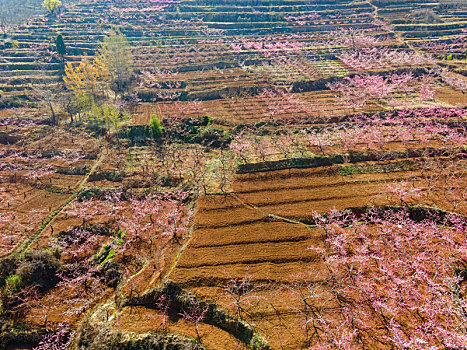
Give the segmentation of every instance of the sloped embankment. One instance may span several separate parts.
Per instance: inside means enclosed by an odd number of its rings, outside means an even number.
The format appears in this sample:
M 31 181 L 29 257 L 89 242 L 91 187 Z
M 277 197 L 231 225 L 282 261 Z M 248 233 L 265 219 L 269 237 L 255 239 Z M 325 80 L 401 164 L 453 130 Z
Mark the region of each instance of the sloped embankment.
M 121 307 L 136 306 L 142 306 L 153 309 L 162 296 L 168 298 L 170 307 L 169 313 L 174 314 L 179 314 L 193 303 L 198 303 L 201 309 L 208 309 L 202 322 L 206 324 L 210 324 L 231 334 L 236 338 L 240 340 L 244 343 L 250 345 L 254 348 L 254 344 L 260 342 L 263 350 L 269 348 L 260 335 L 256 332 L 254 327 L 248 323 L 231 315 L 227 310 L 215 304 L 202 301 L 197 301 L 196 295 L 183 288 L 179 285 L 172 281 L 166 280 L 163 284 L 155 288 L 151 289 L 139 296 L 134 296 L 121 301 Z

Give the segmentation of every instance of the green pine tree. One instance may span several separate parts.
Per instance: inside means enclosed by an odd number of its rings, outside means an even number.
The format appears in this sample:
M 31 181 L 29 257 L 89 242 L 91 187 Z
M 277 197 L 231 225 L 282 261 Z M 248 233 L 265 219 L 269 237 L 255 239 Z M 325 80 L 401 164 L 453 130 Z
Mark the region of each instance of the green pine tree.
M 66 54 L 66 47 L 64 42 L 63 37 L 60 33 L 55 40 L 56 49 L 57 53 L 61 56 L 63 62 L 64 59 L 64 55 Z

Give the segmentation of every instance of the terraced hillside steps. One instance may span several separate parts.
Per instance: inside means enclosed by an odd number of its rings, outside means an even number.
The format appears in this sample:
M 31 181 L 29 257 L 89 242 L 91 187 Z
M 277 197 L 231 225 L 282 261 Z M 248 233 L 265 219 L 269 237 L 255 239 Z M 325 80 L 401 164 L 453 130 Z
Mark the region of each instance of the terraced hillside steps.
M 241 37 L 275 43 L 295 41 L 305 43 L 303 50 L 308 59 L 327 57 L 344 71 L 347 67 L 333 58 L 340 49 L 314 47 L 313 38 L 324 39 L 332 37 L 331 32 L 339 28 L 374 28 L 373 22 L 375 14 L 386 20 L 404 39 L 416 43 L 427 38 L 434 41 L 463 35 L 462 29 L 466 27 L 467 4 L 455 4 L 446 0 L 421 6 L 418 1 L 395 1 L 390 3 L 377 1 L 355 2 L 348 0 L 329 1 L 322 0 L 310 2 L 306 0 L 239 1 L 225 0 L 219 1 L 187 0 L 160 9 L 149 0 L 141 1 L 137 4 L 105 0 L 68 2 L 65 12 L 57 17 L 38 17 L 11 30 L 7 39 L 15 42 L 15 48 L 10 44 L 0 42 L 0 87 L 3 96 L 23 96 L 29 83 L 49 80 L 60 76 L 59 59 L 41 63 L 41 74 L 34 63 L 34 46 L 44 43 L 51 44 L 59 32 L 63 35 L 67 48 L 66 61 L 77 62 L 85 55 L 92 56 L 111 27 L 126 22 L 120 29 L 131 42 L 138 72 L 156 67 L 174 68 L 185 73 L 180 76 L 186 86 L 182 91 L 193 99 L 219 98 L 223 95 L 248 88 L 267 85 L 268 73 L 246 72 L 241 79 L 224 79 L 231 69 L 237 69 L 242 61 L 248 64 L 268 62 L 270 58 L 255 50 L 243 50 L 235 53 L 230 44 Z M 416 12 L 425 7 L 433 8 L 443 22 L 431 25 L 396 23 L 404 15 Z M 296 22 L 293 18 L 317 13 L 320 17 L 312 22 Z M 391 33 L 378 33 L 382 36 L 391 37 Z M 402 45 L 392 40 L 392 45 Z M 203 77 L 208 72 L 212 78 Z

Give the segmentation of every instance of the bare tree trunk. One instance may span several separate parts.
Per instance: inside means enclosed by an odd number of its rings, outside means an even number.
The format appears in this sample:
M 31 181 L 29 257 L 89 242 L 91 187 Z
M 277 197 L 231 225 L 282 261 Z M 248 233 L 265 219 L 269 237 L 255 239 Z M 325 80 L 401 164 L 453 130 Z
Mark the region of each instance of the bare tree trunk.
M 52 124 L 55 125 L 56 125 L 56 117 L 52 103 L 50 99 L 48 99 L 48 104 L 51 112 L 52 120 Z

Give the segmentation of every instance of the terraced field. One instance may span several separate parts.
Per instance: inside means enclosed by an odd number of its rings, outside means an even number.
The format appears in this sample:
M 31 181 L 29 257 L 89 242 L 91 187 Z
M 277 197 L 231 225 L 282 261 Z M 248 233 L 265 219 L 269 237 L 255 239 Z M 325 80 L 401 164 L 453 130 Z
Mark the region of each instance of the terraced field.
M 33 348 L 41 341 L 64 348 L 99 350 L 146 348 L 173 345 L 175 350 L 282 349 L 422 349 L 413 344 L 435 344 L 433 349 L 465 348 L 465 312 L 460 307 L 467 296 L 465 257 L 467 94 L 467 2 L 452 0 L 426 1 L 404 0 L 140 0 L 68 0 L 55 12 L 35 16 L 7 30 L 0 40 L 0 319 L 0 344 L 12 349 Z M 88 62 L 104 48 L 103 39 L 120 35 L 129 41 L 134 74 L 128 92 L 116 91 L 110 81 L 88 95 L 63 83 L 66 63 Z M 67 54 L 60 56 L 53 41 L 63 34 Z
M 191 0 L 179 3 L 168 1 L 152 8 L 144 1 L 135 5 L 115 4 L 105 1 L 82 1 L 68 4 L 65 11 L 54 17 L 42 17 L 36 18 L 10 32 L 8 37 L 1 46 L 0 85 L 4 97 L 24 97 L 32 82 L 54 81 L 62 73 L 61 63 L 55 58 L 49 62 L 36 63 L 35 46 L 43 44 L 49 45 L 58 33 L 63 34 L 67 49 L 66 61 L 80 61 L 84 55 L 93 55 L 105 34 L 118 23 L 127 23 L 120 29 L 132 43 L 136 67 L 140 72 L 157 68 L 175 69 L 179 72 L 176 80 L 182 82 L 181 100 L 218 100 L 213 109 L 222 109 L 229 101 L 229 97 L 252 94 L 270 85 L 292 80 L 300 83 L 295 90 L 314 90 L 318 96 L 327 94 L 324 84 L 307 84 L 322 78 L 351 74 L 355 72 L 336 57 L 343 49 L 336 41 L 339 31 L 363 29 L 385 40 L 379 44 L 403 50 L 423 44 L 427 50 L 441 58 L 450 53 L 460 58 L 465 50 L 466 5 L 461 2 L 442 2 L 421 6 L 417 1 L 385 2 L 318 1 L 311 4 L 306 1 L 241 2 L 223 1 L 214 5 L 208 2 Z M 299 57 L 300 71 L 293 65 L 274 64 L 274 51 Z M 421 20 L 441 22 L 433 24 L 414 23 L 400 24 L 402 16 L 416 13 L 424 14 L 430 18 Z M 158 90 L 141 89 L 140 96 L 145 101 L 158 101 Z M 317 104 L 328 105 L 320 113 L 342 113 L 338 107 L 326 104 L 327 100 L 318 98 Z M 462 73 L 465 67 L 454 62 L 450 62 L 454 71 Z M 392 27 L 375 25 L 374 20 L 380 18 Z M 145 115 L 135 119 L 137 123 L 147 122 Z M 247 111 L 244 120 L 251 120 Z M 236 110 L 237 114 L 243 114 L 242 110 Z M 246 42 L 255 43 L 248 46 Z
M 226 196 L 205 196 L 198 201 L 194 232 L 170 277 L 207 300 L 216 300 L 226 307 L 232 307 L 232 300 L 226 297 L 224 289 L 230 279 L 242 280 L 248 272 L 252 277 L 252 282 L 264 286 L 257 293 L 258 301 L 247 307 L 247 320 L 253 323 L 274 349 L 291 349 L 302 348 L 306 343 L 301 316 L 296 310 L 298 301 L 291 290 L 275 289 L 279 283 L 289 283 L 302 271 L 313 271 L 316 278 L 325 273 L 326 268 L 319 254 L 311 248 L 322 248 L 324 244 L 323 231 L 306 225 L 310 220 L 313 212 L 326 213 L 333 209 L 351 209 L 357 212 L 363 211 L 365 206 L 378 206 L 394 204 L 394 199 L 387 195 L 387 185 L 393 181 L 413 181 L 420 178 L 420 171 L 393 171 L 378 173 L 371 172 L 352 175 L 342 175 L 344 167 L 333 166 L 302 170 L 298 169 L 243 174 L 236 177 L 232 193 Z M 316 300 L 309 301 L 315 306 L 323 307 L 331 317 L 336 304 L 326 297 L 326 290 L 316 290 Z M 376 164 L 357 164 L 368 170 Z M 449 202 L 438 203 L 441 207 L 450 208 Z M 428 197 L 421 201 L 433 205 Z

